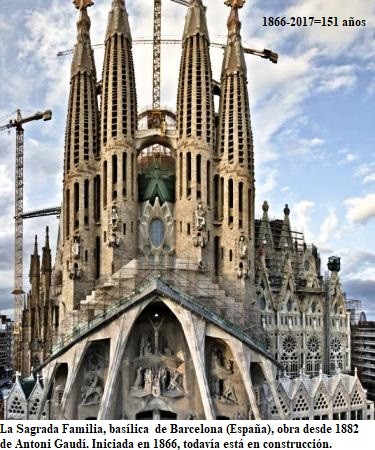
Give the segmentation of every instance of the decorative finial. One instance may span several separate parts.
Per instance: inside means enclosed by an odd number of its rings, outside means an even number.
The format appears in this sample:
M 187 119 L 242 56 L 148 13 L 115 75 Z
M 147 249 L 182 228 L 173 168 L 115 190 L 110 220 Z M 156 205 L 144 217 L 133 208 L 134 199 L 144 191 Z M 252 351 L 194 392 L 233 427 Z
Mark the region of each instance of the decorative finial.
M 46 226 L 46 237 L 50 236 L 49 235 L 49 228 L 50 227 Z
M 286 204 L 284 210 L 283 210 L 285 215 L 289 216 L 290 212 L 290 208 L 289 210 L 288 204 Z
M 269 210 L 269 206 L 267 201 L 264 201 L 263 205 L 262 206 L 263 211 L 266 212 Z
M 223 3 L 225 3 L 225 5 L 230 7 L 234 9 L 235 8 L 240 9 L 238 8 L 242 8 L 245 2 L 245 0 L 227 0 Z
M 95 3 L 91 0 L 73 0 L 73 3 L 77 9 L 82 10 L 87 8 L 88 7 L 92 6 Z

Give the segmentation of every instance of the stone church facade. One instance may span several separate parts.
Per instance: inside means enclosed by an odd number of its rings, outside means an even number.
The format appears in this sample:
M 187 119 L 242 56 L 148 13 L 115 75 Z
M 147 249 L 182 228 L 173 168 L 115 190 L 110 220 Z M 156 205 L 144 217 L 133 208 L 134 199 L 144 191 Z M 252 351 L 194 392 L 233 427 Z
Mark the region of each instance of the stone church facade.
M 268 203 L 264 202 L 262 219 L 254 218 L 254 156 L 245 58 L 241 42 L 239 12 L 244 1 L 229 0 L 228 40 L 224 54 L 220 83 L 212 80 L 206 12 L 201 0 L 190 0 L 183 33 L 176 111 L 156 109 L 137 114 L 136 78 L 133 65 L 131 32 L 124 0 L 113 0 L 108 20 L 102 80 L 98 82 L 90 39 L 90 21 L 87 11 L 90 1 L 78 1 L 77 41 L 73 56 L 65 141 L 63 199 L 55 264 L 53 268 L 47 234 L 41 260 L 36 242 L 30 270 L 31 289 L 23 314 L 22 375 L 27 376 L 32 368 L 38 375 L 39 418 L 96 419 L 292 419 L 373 418 L 373 407 L 355 374 L 350 373 L 350 323 L 339 279 L 339 258 L 331 257 L 329 263 L 330 275 L 323 280 L 318 250 L 306 244 L 302 235 L 293 231 L 289 220 L 290 210 L 286 204 L 283 220 L 270 220 Z M 21 418 L 12 403 L 21 399 L 26 415 L 28 398 L 18 380 L 6 401 L 7 418 Z M 214 96 L 219 96 L 219 109 L 215 111 Z

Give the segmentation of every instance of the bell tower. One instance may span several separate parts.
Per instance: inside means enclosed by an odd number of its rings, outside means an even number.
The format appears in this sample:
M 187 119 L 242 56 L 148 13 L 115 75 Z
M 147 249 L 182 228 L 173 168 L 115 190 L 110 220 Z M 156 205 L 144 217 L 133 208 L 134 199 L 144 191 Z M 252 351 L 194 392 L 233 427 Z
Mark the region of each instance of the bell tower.
M 125 8 L 124 0 L 113 0 L 108 22 L 105 43 L 105 53 L 103 71 L 103 80 L 101 100 L 101 149 L 100 172 L 97 176 L 98 192 L 101 192 L 101 206 L 97 213 L 97 219 L 101 224 L 101 235 L 97 242 L 97 253 L 100 254 L 99 276 L 107 276 L 121 268 L 124 263 L 136 257 L 137 253 L 137 228 L 138 210 L 137 177 L 137 156 L 135 146 L 135 133 L 137 126 L 137 106 L 134 69 L 132 51 L 132 41 L 127 12 Z
M 98 133 L 98 113 L 96 72 L 94 59 L 90 41 L 90 19 L 86 9 L 93 4 L 90 0 L 74 2 L 79 11 L 79 18 L 77 24 L 77 42 L 75 46 L 71 70 L 71 78 L 65 140 L 64 165 L 64 181 L 63 204 L 61 223 L 63 231 L 62 240 L 62 258 L 63 296 L 67 301 L 66 310 L 77 309 L 81 300 L 93 290 L 95 279 L 95 238 L 97 231 L 94 194 L 95 189 L 96 161 L 99 152 Z
M 228 282 L 242 280 L 244 287 L 248 284 L 252 285 L 254 275 L 254 263 L 253 259 L 254 247 L 254 179 L 253 146 L 247 85 L 247 72 L 240 32 L 241 26 L 237 10 L 244 4 L 243 0 L 231 0 L 225 3 L 231 8 L 227 23 L 228 35 L 223 61 L 221 77 L 221 89 L 217 146 L 217 152 L 220 159 L 214 181 L 216 195 L 214 212 L 215 218 L 220 225 L 217 237 L 220 241 L 220 255 L 216 255 L 217 269 L 222 277 Z
M 176 255 L 179 260 L 187 258 L 199 265 L 211 267 L 213 263 L 212 252 L 213 227 L 212 222 L 212 193 L 211 182 L 213 167 L 214 145 L 214 111 L 212 77 L 209 50 L 209 39 L 205 11 L 201 0 L 191 0 L 189 8 L 187 13 L 182 41 L 182 52 L 178 88 L 177 111 L 176 192 Z

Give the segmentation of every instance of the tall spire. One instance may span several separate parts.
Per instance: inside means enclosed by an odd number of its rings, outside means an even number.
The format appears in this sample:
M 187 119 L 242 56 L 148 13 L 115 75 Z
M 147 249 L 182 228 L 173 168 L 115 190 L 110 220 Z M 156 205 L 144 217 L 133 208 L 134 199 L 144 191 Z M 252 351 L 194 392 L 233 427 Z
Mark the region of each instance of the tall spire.
M 247 73 L 240 33 L 241 25 L 238 14 L 238 9 L 243 6 L 244 0 L 230 0 L 225 3 L 231 8 L 227 24 L 228 28 L 228 37 L 223 62 L 221 78 L 221 96 L 219 116 L 219 127 L 218 146 L 220 156 L 230 163 L 236 163 L 245 167 L 251 173 L 253 173 L 253 145 L 248 94 L 247 87 Z
M 107 242 L 97 249 L 97 277 L 109 275 L 120 268 L 126 261 L 135 257 L 137 252 L 137 243 L 135 237 L 138 216 L 137 197 L 137 153 L 135 147 L 135 134 L 137 127 L 137 107 L 136 88 L 132 48 L 131 32 L 128 21 L 128 15 L 123 0 L 113 0 L 109 14 L 105 42 L 105 51 L 102 80 L 101 109 L 101 175 L 102 189 L 101 214 L 103 218 L 102 225 L 102 233 L 108 236 Z M 126 229 L 131 231 L 126 233 Z
M 135 82 L 134 68 L 132 52 L 131 35 L 126 8 L 123 0 L 113 0 L 111 10 L 109 14 L 108 21 L 105 44 L 105 53 L 103 69 L 103 81 L 101 111 L 101 130 L 102 146 L 106 146 L 109 141 L 124 138 L 129 140 L 133 139 L 136 128 L 137 114 L 137 108 Z
M 89 0 L 74 0 L 74 4 L 79 11 L 79 16 L 77 24 L 77 41 L 75 46 L 71 69 L 71 79 L 66 129 L 65 150 L 63 209 L 60 225 L 62 225 L 64 242 L 61 257 L 64 262 L 64 288 L 72 302 L 69 308 L 77 307 L 78 297 L 84 294 L 84 289 L 89 289 L 93 283 L 90 270 L 83 270 L 81 265 L 86 263 L 84 255 L 92 255 L 94 251 L 94 238 L 95 223 L 93 199 L 96 158 L 99 153 L 99 118 L 97 98 L 97 85 L 95 64 L 90 39 L 90 31 L 91 23 L 86 9 L 94 3 Z M 47 248 L 43 253 L 43 260 L 42 269 L 46 271 L 43 280 L 47 289 L 50 283 L 50 252 Z M 72 272 L 80 274 L 78 282 L 75 277 L 69 278 Z M 77 244 L 81 246 L 80 252 L 74 253 L 72 249 L 77 248 Z
M 177 109 L 177 124 L 178 134 L 180 138 L 189 137 L 196 137 L 201 139 L 208 144 L 213 143 L 214 137 L 214 114 L 212 80 L 211 67 L 209 51 L 209 38 L 206 20 L 205 9 L 201 0 L 191 0 L 185 20 L 185 27 L 182 42 L 183 48 L 181 60 L 178 90 Z
M 242 257 L 239 251 L 233 257 L 223 261 L 222 266 L 223 276 L 229 281 L 234 282 L 235 277 L 243 281 L 244 289 L 249 293 L 253 287 L 254 267 L 254 188 L 253 165 L 253 148 L 250 121 L 250 112 L 247 88 L 247 78 L 246 67 L 240 34 L 241 26 L 238 15 L 238 9 L 243 6 L 244 0 L 229 0 L 224 3 L 231 8 L 227 23 L 228 33 L 221 74 L 221 87 L 217 141 L 218 148 L 220 180 L 219 197 L 226 206 L 221 216 L 221 241 L 223 246 L 230 249 L 236 248 L 239 244 L 245 242 L 247 246 L 247 253 Z M 244 296 L 245 307 L 247 301 Z
M 79 17 L 77 24 L 77 42 L 75 46 L 74 51 L 71 69 L 71 84 L 67 119 L 65 149 L 65 170 L 67 174 L 73 166 L 77 166 L 81 161 L 88 161 L 94 157 L 98 151 L 98 110 L 96 94 L 96 72 L 94 58 L 90 40 L 90 30 L 91 24 L 90 19 L 87 13 L 87 7 L 93 3 L 88 0 L 75 0 L 74 3 L 80 10 Z
M 49 228 L 47 225 L 46 229 L 45 244 L 42 250 L 42 263 L 41 270 L 43 274 L 48 273 L 50 273 L 52 269 L 51 252 L 49 242 Z

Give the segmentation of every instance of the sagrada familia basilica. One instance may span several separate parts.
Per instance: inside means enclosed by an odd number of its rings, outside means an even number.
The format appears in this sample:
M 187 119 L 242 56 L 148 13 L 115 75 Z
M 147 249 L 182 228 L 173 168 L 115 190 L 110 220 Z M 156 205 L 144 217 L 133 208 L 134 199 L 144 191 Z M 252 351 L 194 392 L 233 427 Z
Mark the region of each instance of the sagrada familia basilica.
M 263 216 L 257 220 L 254 215 L 254 154 L 246 66 L 242 44 L 239 12 L 244 0 L 228 0 L 227 38 L 219 83 L 212 80 L 209 37 L 203 0 L 189 0 L 183 33 L 176 110 L 155 108 L 139 113 L 131 34 L 124 0 L 113 0 L 109 11 L 102 78 L 98 80 L 90 39 L 89 0 L 75 0 L 79 13 L 76 41 L 72 63 L 64 155 L 63 198 L 56 255 L 52 264 L 48 230 L 40 256 L 37 241 L 30 265 L 30 291 L 22 318 L 22 370 L 6 402 L 7 419 L 373 419 L 374 409 L 350 364 L 350 321 L 339 279 L 340 259 L 332 256 L 328 262 L 329 274 L 323 278 L 318 248 L 305 243 L 303 235 L 292 230 L 287 204 L 280 220 L 270 220 L 268 202 L 263 202 Z M 213 97 L 218 96 L 218 109 Z

